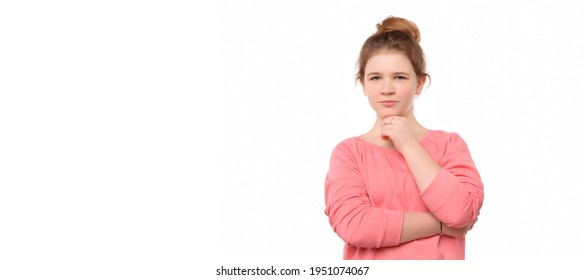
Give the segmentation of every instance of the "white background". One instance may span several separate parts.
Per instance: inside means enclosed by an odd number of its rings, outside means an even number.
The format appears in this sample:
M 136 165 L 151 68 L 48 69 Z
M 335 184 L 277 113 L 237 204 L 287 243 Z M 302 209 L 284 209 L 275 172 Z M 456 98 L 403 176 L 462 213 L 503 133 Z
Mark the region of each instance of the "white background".
M 368 131 L 375 117 L 359 87 L 354 83 L 355 63 L 362 43 L 375 29 L 375 24 L 390 15 L 408 18 L 419 26 L 432 83 L 414 105 L 418 120 L 428 128 L 458 132 L 468 143 L 485 185 L 485 199 L 479 222 L 467 237 L 467 263 L 512 267 L 522 264 L 531 269 L 581 261 L 584 248 L 581 200 L 584 185 L 581 180 L 583 151 L 582 70 L 584 42 L 580 9 L 569 1 L 217 1 L 208 3 L 181 1 L 17 1 L 0 3 L 0 277 L 7 279 L 148 279 L 192 279 L 197 273 L 210 278 L 219 265 L 294 265 L 302 261 L 314 266 L 342 259 L 342 242 L 332 230 L 324 213 L 324 181 L 332 148 L 343 139 Z

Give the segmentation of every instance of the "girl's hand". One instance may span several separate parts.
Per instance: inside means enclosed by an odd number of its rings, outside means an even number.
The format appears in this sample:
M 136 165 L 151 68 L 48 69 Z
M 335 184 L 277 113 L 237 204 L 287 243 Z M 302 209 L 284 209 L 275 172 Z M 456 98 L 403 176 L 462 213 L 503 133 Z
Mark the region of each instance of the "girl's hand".
M 417 139 L 411 130 L 405 118 L 398 116 L 392 116 L 386 118 L 382 121 L 381 130 L 381 137 L 385 140 L 390 140 L 396 149 L 401 152 L 402 148 L 412 143 L 417 143 Z
M 463 237 L 473 228 L 475 223 L 478 221 L 478 215 L 477 217 L 472 223 L 465 227 L 459 228 L 455 228 L 444 226 L 443 227 L 443 234 L 449 236 L 458 238 Z

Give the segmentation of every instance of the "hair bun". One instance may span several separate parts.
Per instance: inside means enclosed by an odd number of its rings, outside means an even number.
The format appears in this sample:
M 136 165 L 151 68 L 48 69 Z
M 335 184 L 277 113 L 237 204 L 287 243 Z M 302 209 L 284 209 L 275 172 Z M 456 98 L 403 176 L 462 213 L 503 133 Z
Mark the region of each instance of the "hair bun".
M 420 44 L 421 38 L 420 33 L 418 28 L 416 24 L 406 19 L 392 16 L 389 16 L 380 23 L 376 24 L 377 30 L 376 34 L 395 31 L 399 31 L 404 33 L 413 41 Z

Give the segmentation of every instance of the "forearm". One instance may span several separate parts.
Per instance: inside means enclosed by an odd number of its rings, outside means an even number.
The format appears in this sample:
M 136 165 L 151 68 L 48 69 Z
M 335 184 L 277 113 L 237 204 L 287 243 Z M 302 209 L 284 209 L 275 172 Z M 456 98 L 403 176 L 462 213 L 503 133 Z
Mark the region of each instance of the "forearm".
M 431 213 L 427 212 L 404 212 L 403 222 L 400 240 L 400 244 L 401 244 L 418 239 L 423 238 L 429 237 L 435 235 L 440 234 L 440 223 Z
M 468 191 L 455 181 L 451 183 L 445 184 L 440 189 L 440 196 L 447 196 L 447 199 L 455 202 L 445 204 L 444 200 L 434 199 L 423 199 L 431 214 L 443 221 L 450 226 L 463 227 L 472 221 L 474 210 L 480 208 L 471 203 L 474 201 Z M 409 146 L 401 150 L 403 156 L 406 161 L 419 190 L 420 194 L 424 195 L 424 193 L 435 180 L 438 180 L 438 176 L 443 168 L 435 162 L 430 156 L 418 143 L 414 145 Z M 441 211 L 435 205 L 449 205 L 447 212 Z M 449 175 L 448 179 L 456 177 Z M 450 190 L 447 186 L 453 186 Z M 455 204 L 460 207 L 454 207 Z M 452 209 L 458 209 L 453 212 Z
M 420 192 L 423 193 L 430 185 L 438 173 L 440 172 L 441 168 L 430 156 L 418 143 L 414 143 L 400 150 L 412 174 Z

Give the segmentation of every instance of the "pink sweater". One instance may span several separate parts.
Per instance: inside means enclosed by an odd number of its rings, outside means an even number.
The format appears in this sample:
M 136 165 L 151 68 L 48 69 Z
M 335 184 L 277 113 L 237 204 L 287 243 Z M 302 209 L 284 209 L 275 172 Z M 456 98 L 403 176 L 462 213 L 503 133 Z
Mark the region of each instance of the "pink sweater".
M 438 235 L 416 240 L 399 245 L 404 212 L 430 212 L 445 225 L 453 227 L 462 227 L 471 223 L 478 214 L 483 202 L 483 186 L 478 172 L 465 142 L 458 134 L 435 130 L 430 130 L 419 143 L 442 168 L 431 184 L 424 192 L 420 193 L 412 175 L 402 155 L 396 151 L 389 150 L 356 137 L 347 139 L 336 146 L 332 153 L 329 170 L 325 182 L 325 212 L 334 231 L 345 241 L 344 252 L 344 259 L 465 259 L 465 239 Z

